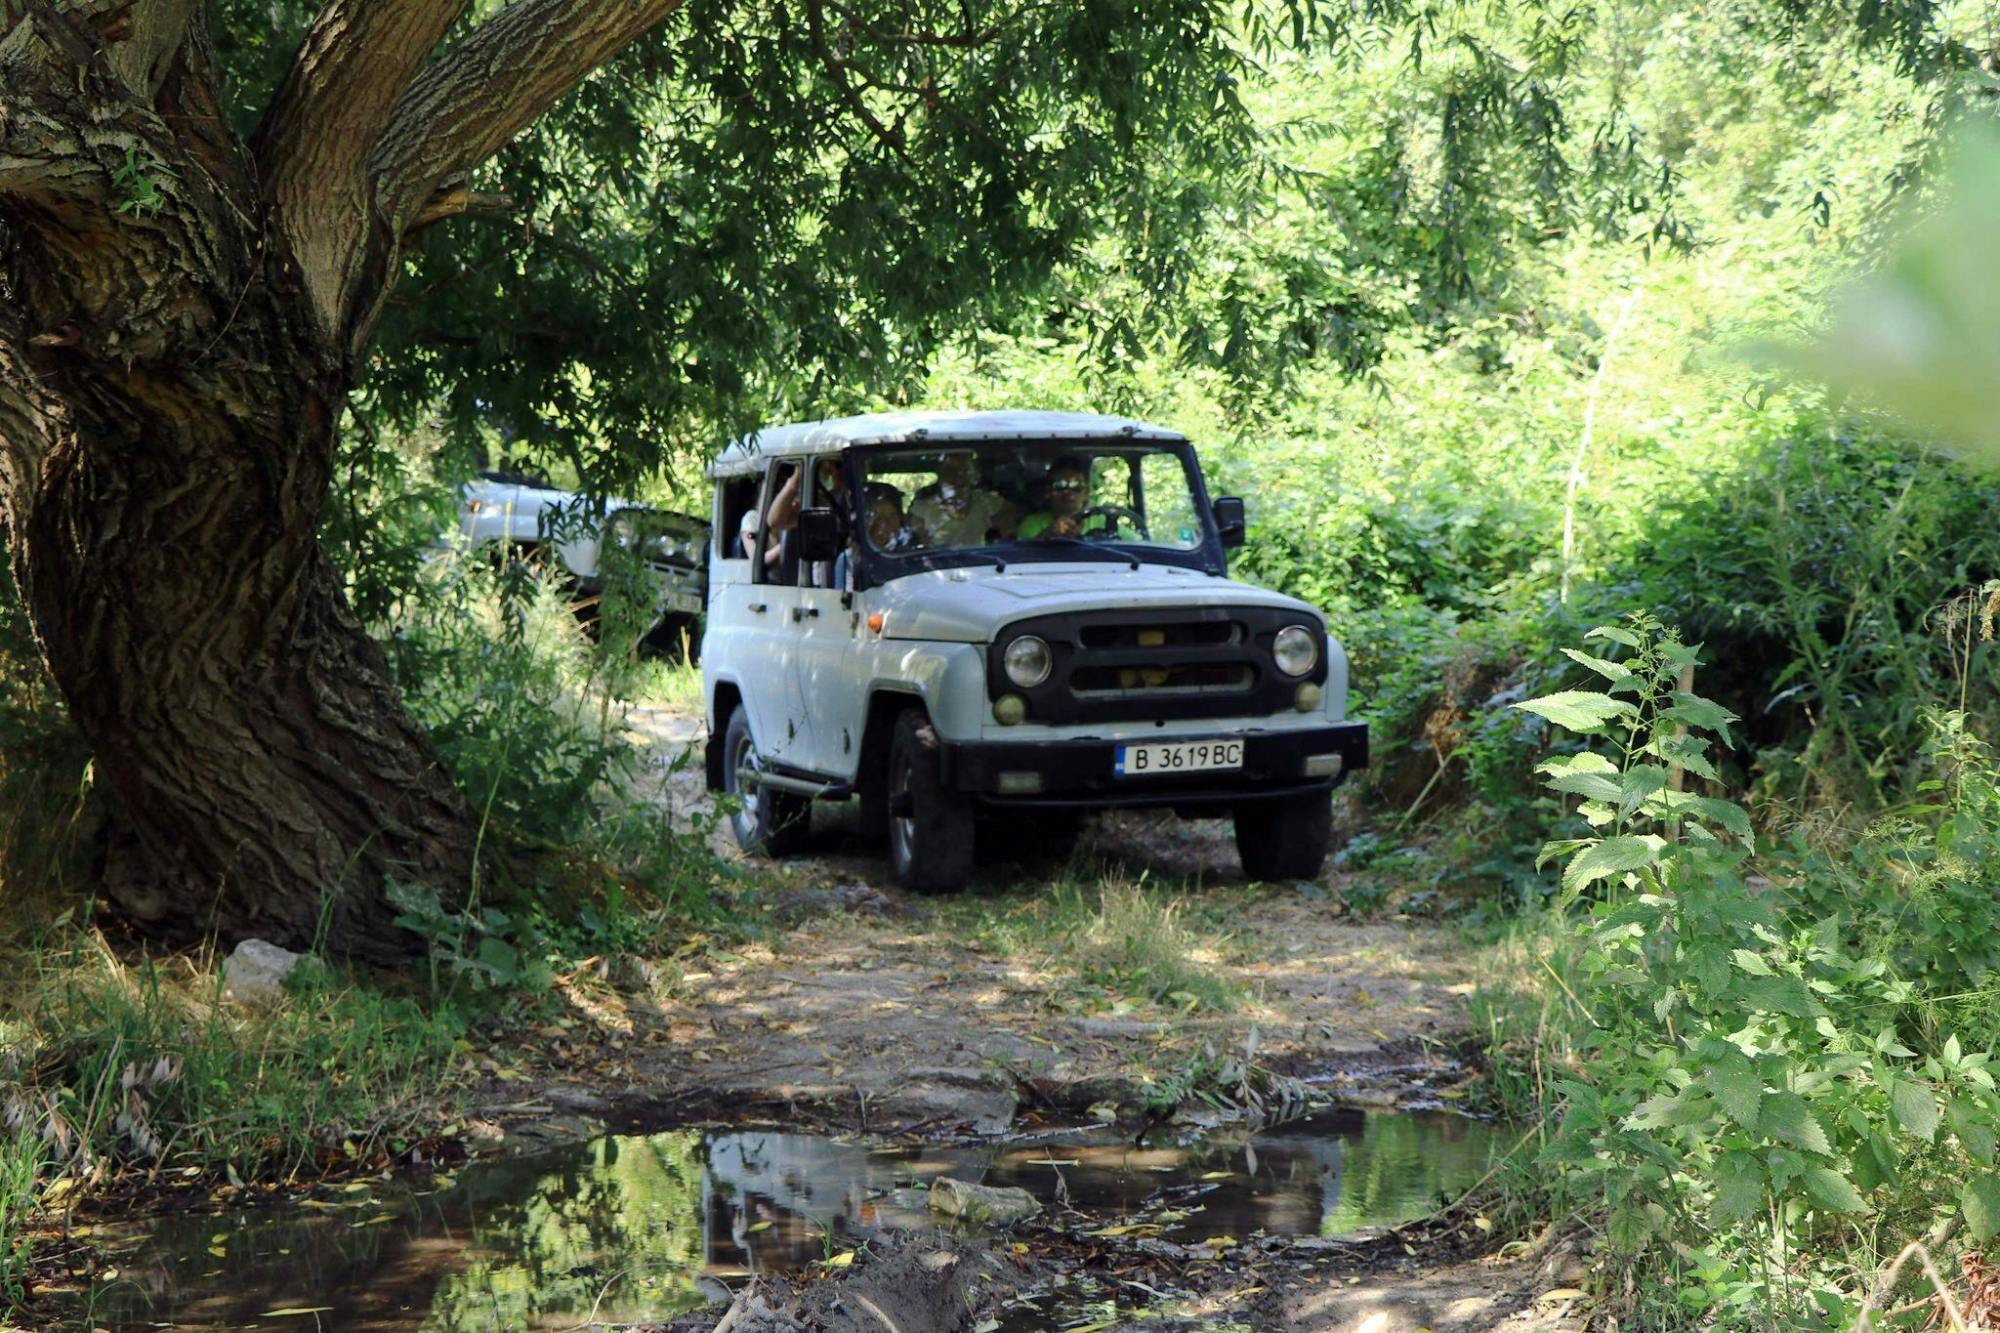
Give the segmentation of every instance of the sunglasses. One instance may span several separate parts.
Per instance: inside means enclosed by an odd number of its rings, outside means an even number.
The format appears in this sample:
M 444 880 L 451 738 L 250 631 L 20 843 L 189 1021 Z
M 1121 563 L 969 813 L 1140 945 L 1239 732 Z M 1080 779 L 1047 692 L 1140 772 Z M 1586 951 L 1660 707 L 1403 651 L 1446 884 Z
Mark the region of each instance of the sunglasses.
M 1059 481 L 1051 483 L 1051 490 L 1058 492 L 1082 492 L 1086 487 L 1086 483 L 1080 480 L 1070 480 L 1068 481 Z

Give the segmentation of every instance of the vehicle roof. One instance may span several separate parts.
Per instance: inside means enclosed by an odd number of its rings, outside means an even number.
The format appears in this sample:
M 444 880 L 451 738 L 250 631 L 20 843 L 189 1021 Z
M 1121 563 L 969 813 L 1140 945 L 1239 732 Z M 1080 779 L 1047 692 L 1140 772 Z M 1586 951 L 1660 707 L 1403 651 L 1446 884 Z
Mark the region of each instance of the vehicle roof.
M 711 477 L 739 475 L 757 470 L 770 459 L 817 454 L 854 445 L 913 442 L 1126 439 L 1179 442 L 1186 438 L 1182 433 L 1130 419 L 1077 412 L 1013 410 L 1009 411 L 936 411 L 880 413 L 770 427 L 730 444 L 707 470 Z

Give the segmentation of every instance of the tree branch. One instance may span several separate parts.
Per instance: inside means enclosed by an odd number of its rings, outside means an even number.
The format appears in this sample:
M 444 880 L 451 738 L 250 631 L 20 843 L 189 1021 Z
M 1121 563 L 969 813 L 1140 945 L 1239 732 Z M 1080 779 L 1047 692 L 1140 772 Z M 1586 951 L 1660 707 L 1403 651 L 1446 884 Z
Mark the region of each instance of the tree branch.
M 848 64 L 833 53 L 825 37 L 823 12 L 820 0 L 806 0 L 809 37 L 813 50 L 848 107 L 876 139 L 898 156 L 903 157 L 904 151 L 900 136 L 879 120 L 868 107 L 847 76 Z
M 570 91 L 597 66 L 679 9 L 682 0 L 518 0 L 454 45 L 419 76 L 393 110 L 390 123 L 370 159 L 379 215 L 393 234 L 404 230 L 443 181 L 484 161 Z
M 465 11 L 467 0 L 330 0 L 315 20 L 255 136 L 253 146 L 279 226 L 299 264 L 325 330 L 332 334 L 370 282 L 381 281 L 370 266 L 372 195 L 366 160 L 388 123 L 394 107 L 445 34 Z
M 111 70 L 141 101 L 151 104 L 167 77 L 174 60 L 191 29 L 200 32 L 206 21 L 204 0 L 124 0 L 104 9 L 97 26 L 104 38 L 106 63 Z
M 474 216 L 484 218 L 506 218 L 512 216 L 516 203 L 509 195 L 474 191 L 460 181 L 442 186 L 408 223 L 403 232 L 405 238 L 439 222 L 458 216 Z

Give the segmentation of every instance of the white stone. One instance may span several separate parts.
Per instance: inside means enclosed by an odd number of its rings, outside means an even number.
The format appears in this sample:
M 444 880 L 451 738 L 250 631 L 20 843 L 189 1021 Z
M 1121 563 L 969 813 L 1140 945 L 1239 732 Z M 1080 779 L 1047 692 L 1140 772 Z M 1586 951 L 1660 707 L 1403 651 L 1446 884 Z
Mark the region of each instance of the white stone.
M 301 955 L 259 939 L 246 939 L 240 943 L 225 961 L 223 975 L 225 996 L 247 1003 L 265 1003 L 282 996 L 284 980 L 302 960 Z
M 970 1223 L 998 1226 L 1005 1226 L 1038 1215 L 1042 1206 L 1028 1191 L 1017 1188 L 990 1187 L 957 1180 L 950 1177 L 939 1177 L 932 1182 L 929 1204 L 932 1211 Z

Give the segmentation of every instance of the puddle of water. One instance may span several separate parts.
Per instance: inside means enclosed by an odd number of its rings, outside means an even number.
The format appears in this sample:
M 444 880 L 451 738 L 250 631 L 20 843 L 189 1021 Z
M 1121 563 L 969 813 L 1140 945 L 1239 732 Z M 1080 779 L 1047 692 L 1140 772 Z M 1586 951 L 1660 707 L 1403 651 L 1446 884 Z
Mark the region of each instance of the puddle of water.
M 880 1229 L 934 1226 L 923 1188 L 938 1175 L 1027 1188 L 1050 1205 L 1062 1199 L 1095 1217 L 1171 1208 L 1161 1237 L 1181 1242 L 1254 1233 L 1332 1235 L 1408 1220 L 1479 1179 L 1506 1143 L 1495 1126 L 1442 1112 L 1391 1114 L 1342 1109 L 1255 1135 L 1154 1136 L 1143 1148 L 1111 1130 L 1091 1129 L 968 1147 L 902 1148 L 780 1132 L 689 1129 L 645 1136 L 617 1136 L 530 1157 L 476 1164 L 422 1187 L 388 1182 L 326 1201 L 252 1213 L 156 1218 L 121 1242 L 117 1277 L 90 1292 L 87 1318 L 98 1327 L 273 1327 L 403 1330 L 550 1329 L 661 1318 L 719 1299 L 745 1275 L 793 1268 L 854 1247 Z

